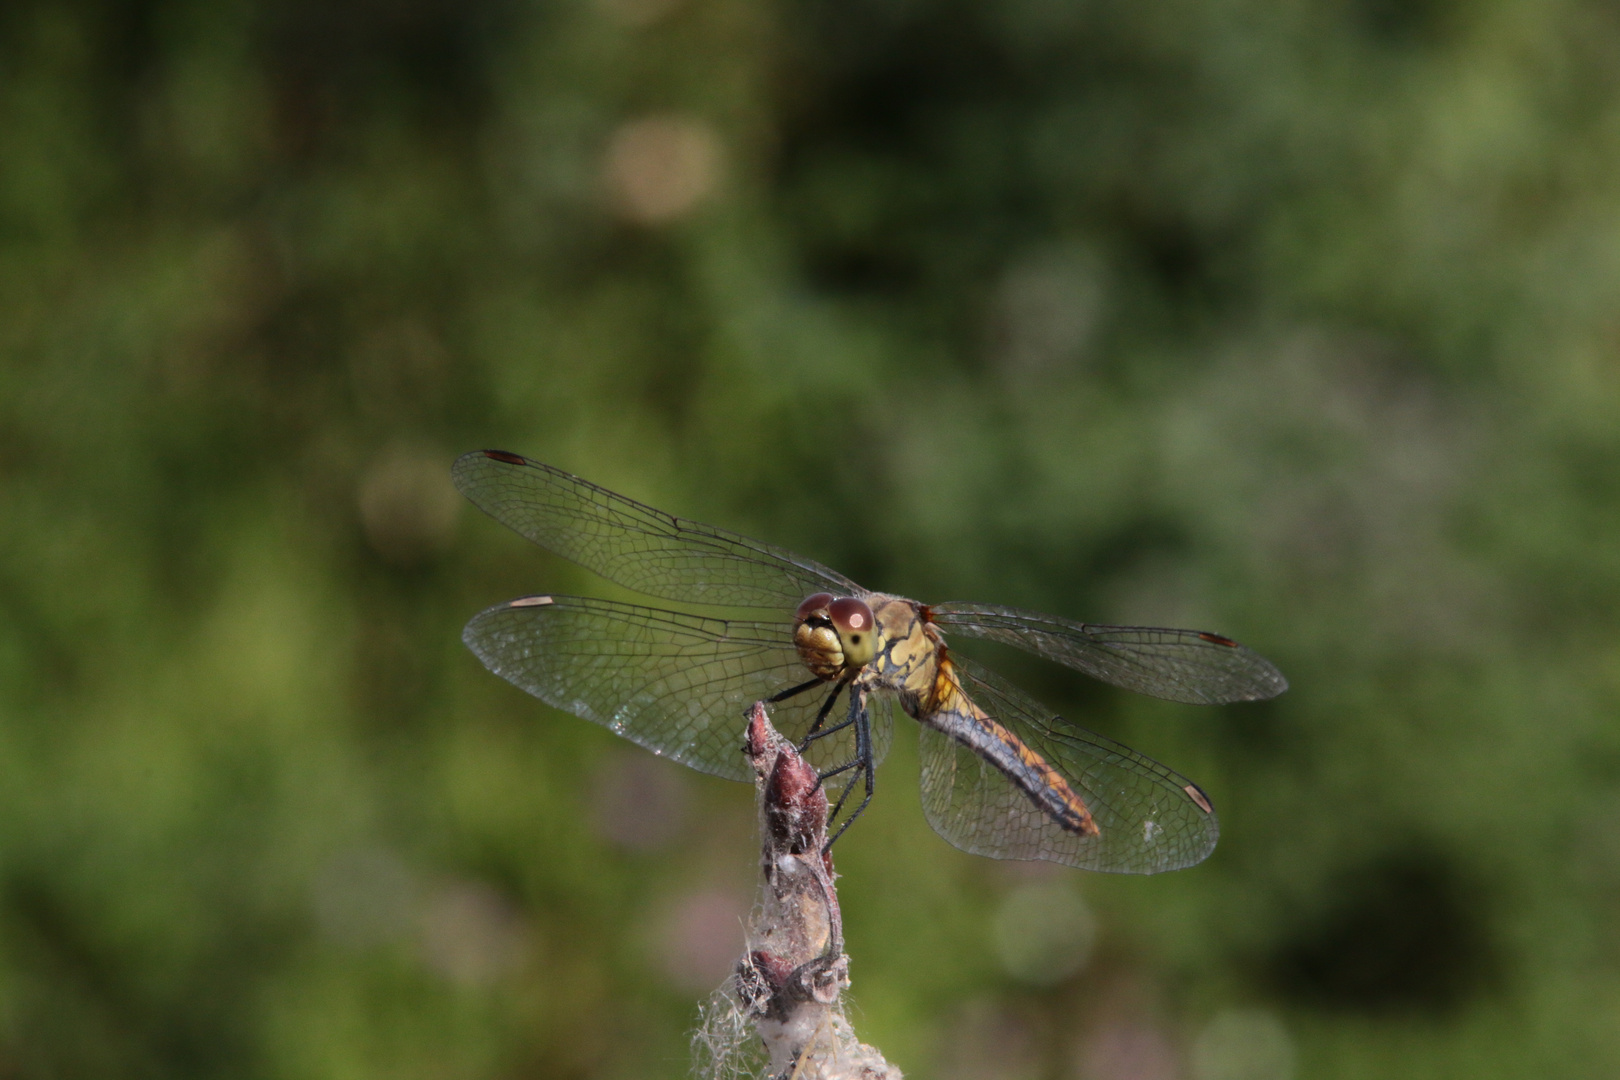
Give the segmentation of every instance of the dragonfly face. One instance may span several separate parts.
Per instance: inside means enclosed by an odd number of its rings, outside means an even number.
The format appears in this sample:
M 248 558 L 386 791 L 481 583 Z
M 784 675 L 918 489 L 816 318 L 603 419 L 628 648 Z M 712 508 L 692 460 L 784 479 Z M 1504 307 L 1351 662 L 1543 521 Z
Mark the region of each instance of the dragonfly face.
M 947 648 L 947 633 L 1011 644 L 1121 687 L 1175 701 L 1205 704 L 1270 698 L 1288 686 L 1270 662 L 1222 635 L 1199 631 L 1095 625 L 985 604 L 925 604 L 867 590 L 816 562 L 722 529 L 667 514 L 545 465 L 504 451 L 476 451 L 459 458 L 452 471 L 457 487 L 482 510 L 540 545 L 634 591 L 716 613 L 703 614 L 559 595 L 525 597 L 494 606 L 469 621 L 462 638 L 491 670 L 552 705 L 598 723 L 658 754 L 727 779 L 751 780 L 737 737 L 742 711 L 757 700 L 772 700 L 775 726 L 801 743 L 824 779 L 848 773 L 839 807 L 859 780 L 870 800 L 875 767 L 887 750 L 894 706 L 920 724 L 923 810 L 934 830 L 959 848 L 999 858 L 1046 859 L 1092 870 L 1150 873 L 1194 865 L 1214 848 L 1219 828 L 1210 800 L 1196 785 L 1154 761 L 1065 720 Z M 759 621 L 723 617 L 714 609 L 763 608 Z M 828 721 L 841 694 L 847 702 L 847 719 Z
M 878 640 L 873 611 L 864 601 L 851 597 L 834 597 L 829 593 L 817 593 L 807 598 L 794 614 L 794 644 L 806 667 L 821 680 L 832 681 L 847 675 L 852 677 L 874 657 Z

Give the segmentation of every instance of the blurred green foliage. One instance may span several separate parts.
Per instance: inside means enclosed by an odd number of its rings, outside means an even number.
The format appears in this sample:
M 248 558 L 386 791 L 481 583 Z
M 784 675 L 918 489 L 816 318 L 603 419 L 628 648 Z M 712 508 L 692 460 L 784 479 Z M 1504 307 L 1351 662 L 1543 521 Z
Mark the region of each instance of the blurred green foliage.
M 628 1077 L 681 1075 L 695 1007 L 739 948 L 755 853 L 748 791 L 672 768 L 517 693 L 461 649 L 459 626 L 481 607 L 525 592 L 609 590 L 460 506 L 446 475 L 455 452 L 489 445 L 528 453 L 648 502 L 791 546 L 880 589 L 1023 605 L 1088 619 L 1209 626 L 1273 657 L 1295 688 L 1277 703 L 1206 711 L 1132 698 L 1010 656 L 991 659 L 1064 712 L 1197 778 L 1224 813 L 1222 846 L 1194 871 L 1124 880 L 974 860 L 932 836 L 917 811 L 909 731 L 883 770 L 874 809 L 838 846 L 860 1033 L 916 1077 L 1265 1078 L 1615 1076 L 1620 1055 L 1620 12 L 1599 0 L 1159 0 L 574 1 L 14 0 L 0 8 L 0 1077 Z M 1062 968 L 1038 971 L 1042 932 L 1061 944 Z

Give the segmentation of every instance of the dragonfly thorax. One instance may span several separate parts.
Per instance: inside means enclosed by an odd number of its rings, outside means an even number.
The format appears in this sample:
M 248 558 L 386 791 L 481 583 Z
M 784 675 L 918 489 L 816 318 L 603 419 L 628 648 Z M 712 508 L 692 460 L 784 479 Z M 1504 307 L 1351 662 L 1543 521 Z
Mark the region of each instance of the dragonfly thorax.
M 825 680 L 833 680 L 859 669 L 871 661 L 877 650 L 877 629 L 871 608 L 864 601 L 851 597 L 835 597 L 829 593 L 817 593 L 807 598 L 796 611 L 794 623 L 794 642 L 801 659 L 813 674 Z
M 906 712 L 916 719 L 935 711 L 950 688 L 945 643 L 927 608 L 909 599 L 872 593 L 870 599 L 879 633 L 878 655 L 865 674 L 870 688 L 893 692 Z

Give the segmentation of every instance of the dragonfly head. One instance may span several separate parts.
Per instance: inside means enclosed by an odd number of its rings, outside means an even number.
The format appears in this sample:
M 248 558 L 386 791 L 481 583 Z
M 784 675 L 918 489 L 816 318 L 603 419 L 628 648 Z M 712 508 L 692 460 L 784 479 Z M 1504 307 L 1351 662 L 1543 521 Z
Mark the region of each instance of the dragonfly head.
M 865 602 L 851 597 L 834 597 L 829 593 L 818 593 L 806 598 L 795 614 L 794 641 L 801 658 L 812 673 L 824 679 L 833 679 L 845 672 L 861 668 L 874 658 L 877 642 L 874 614 Z

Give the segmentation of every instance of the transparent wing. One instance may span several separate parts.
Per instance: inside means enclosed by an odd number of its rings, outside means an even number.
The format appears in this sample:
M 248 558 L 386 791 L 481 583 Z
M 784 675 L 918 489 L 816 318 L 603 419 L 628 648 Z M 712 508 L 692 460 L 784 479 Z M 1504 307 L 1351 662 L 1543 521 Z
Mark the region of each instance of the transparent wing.
M 502 451 L 475 451 L 462 455 L 451 468 L 457 489 L 487 514 L 539 545 L 625 587 L 663 599 L 727 607 L 795 608 L 808 595 L 821 591 L 860 596 L 867 591 L 818 563 L 726 530 L 667 514 L 544 464 Z
M 1289 684 L 1277 668 L 1259 654 L 1219 634 L 1187 630 L 1085 624 L 1048 615 L 992 605 L 951 603 L 929 606 L 938 624 L 948 631 L 1016 646 L 1111 684 L 1151 696 L 1185 703 L 1208 704 L 1269 699 L 1285 691 Z
M 1219 831 L 1218 820 L 1206 797 L 1191 781 L 1126 747 L 1068 723 L 1005 682 L 969 662 L 956 659 L 961 688 L 978 705 L 1047 760 L 1086 803 L 1099 832 L 1084 837 L 1063 829 L 1001 771 L 959 742 L 924 723 L 921 739 L 921 789 L 925 816 L 935 831 L 955 846 L 969 852 L 999 858 L 1048 860 L 1088 870 L 1147 874 L 1194 866 L 1214 850 Z
M 867 705 L 873 748 L 874 764 L 881 763 L 886 757 L 892 744 L 894 721 L 894 716 L 900 712 L 898 700 L 887 694 L 868 694 Z M 853 739 L 847 745 L 853 749 Z
M 602 725 L 653 752 L 714 775 L 751 783 L 753 774 L 742 754 L 746 707 L 808 679 L 794 648 L 789 624 L 721 620 L 571 595 L 521 598 L 483 611 L 467 624 L 462 639 L 491 671 L 554 707 Z M 800 740 L 830 690 L 813 689 L 770 707 L 773 722 L 789 739 Z M 808 758 L 821 770 L 854 756 L 853 732 L 847 729 L 812 745 Z M 885 752 L 893 735 L 874 713 L 874 745 Z M 842 699 L 830 715 L 833 723 L 845 717 Z

